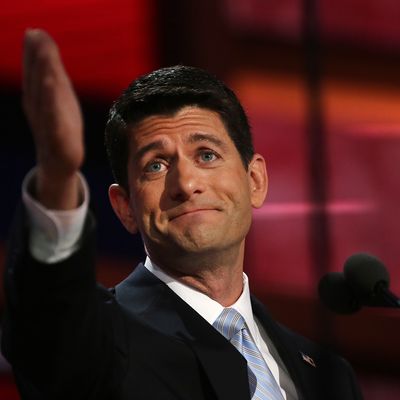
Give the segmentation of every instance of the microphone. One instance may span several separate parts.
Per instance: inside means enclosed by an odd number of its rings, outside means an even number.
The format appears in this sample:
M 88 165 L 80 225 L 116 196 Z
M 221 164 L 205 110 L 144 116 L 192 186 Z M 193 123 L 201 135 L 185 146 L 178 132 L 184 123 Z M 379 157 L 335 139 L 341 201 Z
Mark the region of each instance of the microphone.
M 389 289 L 390 278 L 385 266 L 380 260 L 371 255 L 363 253 L 357 253 L 348 258 L 345 263 L 343 273 L 332 272 L 327 274 L 320 280 L 319 287 L 319 294 L 322 301 L 328 308 L 337 313 L 344 314 L 350 314 L 359 310 L 362 306 L 377 307 L 391 307 L 400 308 L 400 300 Z
M 319 296 L 322 302 L 333 312 L 341 314 L 351 314 L 361 310 L 362 305 L 355 295 L 350 285 L 346 281 L 343 273 L 337 272 L 332 272 L 323 276 L 320 281 L 318 289 L 319 291 Z

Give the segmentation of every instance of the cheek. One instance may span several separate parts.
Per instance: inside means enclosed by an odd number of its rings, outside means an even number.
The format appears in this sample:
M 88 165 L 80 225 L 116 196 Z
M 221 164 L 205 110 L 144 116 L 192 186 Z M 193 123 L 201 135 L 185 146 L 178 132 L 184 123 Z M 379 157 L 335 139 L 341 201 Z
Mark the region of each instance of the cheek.
M 134 191 L 135 195 L 132 200 L 131 206 L 134 211 L 134 213 L 139 225 L 148 225 L 150 220 L 159 213 L 160 207 L 160 195 L 158 192 L 157 188 L 150 185 L 136 187 Z
M 146 212 L 145 208 L 147 203 L 146 196 L 145 192 L 135 187 L 131 192 L 135 194 L 131 197 L 130 205 L 135 217 L 137 222 L 139 226 L 144 224 L 142 222 L 143 218 L 146 213 Z
M 219 191 L 226 194 L 232 203 L 242 207 L 250 206 L 251 199 L 247 175 L 240 172 L 235 173 L 237 174 L 228 173 L 230 174 L 218 175 L 217 180 L 219 187 Z

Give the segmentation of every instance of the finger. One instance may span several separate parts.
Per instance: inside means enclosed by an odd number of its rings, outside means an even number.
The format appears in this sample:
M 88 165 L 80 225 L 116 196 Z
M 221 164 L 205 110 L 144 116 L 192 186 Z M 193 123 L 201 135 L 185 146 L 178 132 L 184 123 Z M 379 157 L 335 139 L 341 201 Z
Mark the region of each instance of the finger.
M 29 97 L 31 90 L 31 85 L 33 81 L 34 71 L 34 65 L 36 57 L 37 49 L 40 39 L 40 30 L 34 29 L 30 29 L 25 32 L 23 51 L 23 89 L 25 94 Z
M 25 33 L 23 45 L 23 52 L 22 75 L 22 81 L 23 105 L 26 113 L 27 111 L 27 103 L 30 96 L 29 83 L 31 80 L 31 70 L 30 66 L 32 63 L 31 58 L 32 60 L 32 47 L 30 41 L 31 30 L 27 30 Z
M 49 104 L 50 99 L 47 97 L 52 96 L 57 75 L 65 73 L 63 69 L 58 49 L 52 38 L 44 31 L 36 29 L 27 31 L 25 39 L 24 54 L 24 77 L 25 105 L 32 112 L 40 108 L 42 104 Z

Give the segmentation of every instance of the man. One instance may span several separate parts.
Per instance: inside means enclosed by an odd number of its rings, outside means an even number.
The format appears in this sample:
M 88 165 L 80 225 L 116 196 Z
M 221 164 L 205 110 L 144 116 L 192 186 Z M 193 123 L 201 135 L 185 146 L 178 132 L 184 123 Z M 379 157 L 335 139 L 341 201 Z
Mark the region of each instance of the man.
M 83 131 L 79 107 L 54 42 L 45 32 L 37 30 L 26 33 L 24 55 L 24 108 L 34 136 L 37 153 L 37 166 L 26 178 L 23 187 L 23 204 L 15 224 L 6 273 L 7 317 L 4 326 L 3 349 L 13 368 L 22 399 L 361 399 L 350 367 L 342 360 L 321 350 L 318 346 L 278 325 L 258 301 L 250 296 L 247 278 L 243 273 L 244 243 L 251 221 L 251 209 L 263 205 L 267 190 L 267 177 L 264 158 L 253 151 L 247 118 L 235 95 L 224 85 L 206 72 L 195 68 L 179 66 L 156 71 L 133 82 L 112 107 L 106 129 L 106 145 L 116 182 L 109 190 L 110 202 L 119 219 L 130 233 L 140 232 L 148 257 L 129 277 L 110 291 L 95 285 L 92 236 L 94 220 L 87 212 L 88 190 L 79 170 L 83 160 Z

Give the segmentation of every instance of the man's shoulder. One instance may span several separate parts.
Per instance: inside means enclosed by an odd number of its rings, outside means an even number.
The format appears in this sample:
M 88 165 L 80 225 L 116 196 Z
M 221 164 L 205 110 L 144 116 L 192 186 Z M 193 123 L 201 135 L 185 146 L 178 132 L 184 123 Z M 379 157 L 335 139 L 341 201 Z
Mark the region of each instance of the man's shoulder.
M 323 344 L 323 340 L 320 341 L 316 340 L 312 340 L 302 334 L 297 332 L 275 319 L 262 302 L 253 296 L 252 297 L 252 304 L 255 315 L 263 326 L 267 333 L 274 342 L 279 342 L 276 344 L 283 344 L 286 349 L 294 349 L 298 350 L 299 354 L 314 354 L 324 358 L 332 358 L 340 360 L 344 360 L 335 354 L 328 346 Z M 305 358 L 304 361 L 308 362 Z
M 332 399 L 340 398 L 343 399 L 361 399 L 362 396 L 359 388 L 351 365 L 342 357 L 338 355 L 327 345 L 322 344 L 308 338 L 296 332 L 274 319 L 262 303 L 257 298 L 252 298 L 253 309 L 256 316 L 272 341 L 288 369 L 290 374 L 296 382 L 298 387 L 302 387 L 305 392 L 312 389 L 317 390 L 319 394 L 324 394 L 316 398 Z M 321 338 L 321 343 L 325 339 Z

